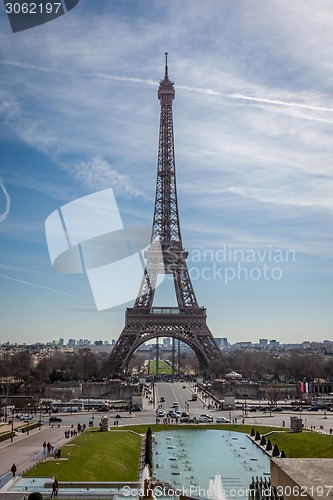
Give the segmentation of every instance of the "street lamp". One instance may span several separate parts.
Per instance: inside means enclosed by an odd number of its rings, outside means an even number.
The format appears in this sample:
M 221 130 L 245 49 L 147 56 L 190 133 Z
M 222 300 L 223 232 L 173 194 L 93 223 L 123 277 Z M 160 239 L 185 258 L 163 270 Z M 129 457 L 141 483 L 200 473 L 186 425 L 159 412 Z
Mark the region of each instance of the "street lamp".
M 9 389 L 9 383 L 7 380 L 6 391 L 6 407 L 5 418 L 5 422 L 7 422 L 8 405 L 8 401 Z
M 29 431 L 30 415 L 30 403 L 27 404 L 28 409 L 27 420 L 27 435 L 29 435 Z
M 326 405 L 326 396 L 324 393 L 324 417 L 322 418 L 327 419 L 327 415 L 326 414 L 327 410 Z
M 13 442 L 14 430 L 14 412 L 15 408 L 16 407 L 12 406 L 12 411 L 11 428 L 11 442 Z
M 40 403 L 40 407 L 39 422 L 39 430 L 41 430 L 42 420 L 41 421 L 42 415 L 42 406 Z
M 245 416 L 247 416 L 247 401 L 248 395 L 247 393 L 244 395 L 245 399 Z

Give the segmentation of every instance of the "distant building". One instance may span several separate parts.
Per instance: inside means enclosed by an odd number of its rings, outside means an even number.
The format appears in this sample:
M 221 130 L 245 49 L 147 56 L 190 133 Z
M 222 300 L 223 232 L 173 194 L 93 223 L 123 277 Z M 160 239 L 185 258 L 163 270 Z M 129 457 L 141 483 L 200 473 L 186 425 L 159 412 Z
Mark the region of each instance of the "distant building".
M 277 342 L 274 338 L 273 340 L 270 340 L 269 345 L 271 347 L 278 347 L 280 344 L 278 340 Z
M 240 341 L 242 342 L 237 342 L 235 345 L 235 347 L 240 348 L 244 348 L 244 349 L 252 347 L 252 342 L 248 341 Z
M 259 339 L 259 346 L 262 347 L 266 347 L 268 344 L 268 339 Z
M 68 342 L 68 344 L 66 345 L 71 346 L 75 346 L 76 344 L 76 339 L 69 339 Z
M 91 345 L 91 341 L 87 339 L 80 339 L 77 341 L 77 345 L 82 346 L 87 346 Z
M 225 349 L 229 347 L 229 343 L 227 339 L 228 338 L 215 338 L 215 340 L 217 344 L 221 349 Z
M 64 339 L 60 338 L 62 339 L 57 339 L 52 341 L 52 345 L 59 346 L 59 347 L 63 347 L 64 343 Z

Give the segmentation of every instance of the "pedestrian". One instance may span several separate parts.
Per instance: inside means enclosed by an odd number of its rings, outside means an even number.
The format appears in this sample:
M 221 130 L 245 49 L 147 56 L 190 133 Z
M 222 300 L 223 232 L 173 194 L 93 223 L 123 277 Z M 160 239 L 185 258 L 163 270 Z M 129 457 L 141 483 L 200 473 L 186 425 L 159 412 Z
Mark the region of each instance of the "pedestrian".
M 16 475 L 17 468 L 15 463 L 14 462 L 11 468 L 12 475 L 13 479 Z
M 56 497 L 58 494 L 59 485 L 57 480 L 55 477 L 52 484 L 52 487 L 51 498 L 54 497 Z
M 51 452 L 52 447 L 49 441 L 47 444 L 47 454 L 49 455 Z
M 45 440 L 43 443 L 44 455 L 46 454 L 46 448 L 47 444 Z

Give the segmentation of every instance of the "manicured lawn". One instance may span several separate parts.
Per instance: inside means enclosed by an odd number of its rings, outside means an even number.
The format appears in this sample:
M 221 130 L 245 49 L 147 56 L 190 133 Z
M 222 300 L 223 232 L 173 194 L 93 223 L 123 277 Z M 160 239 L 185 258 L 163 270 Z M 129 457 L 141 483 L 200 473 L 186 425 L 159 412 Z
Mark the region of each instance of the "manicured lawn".
M 159 363 L 159 374 L 164 374 L 171 375 L 172 373 L 172 367 L 163 360 L 160 360 Z M 149 363 L 149 373 L 152 374 L 156 374 L 156 361 L 152 360 L 150 360 Z
M 141 445 L 141 437 L 127 431 L 99 432 L 96 430 L 86 430 L 84 434 L 74 439 L 70 444 L 63 447 L 61 457 L 69 460 L 55 460 L 51 459 L 41 463 L 24 474 L 31 477 L 51 477 L 55 476 L 61 481 L 137 481 L 139 460 Z
M 304 431 L 300 433 L 292 433 L 288 432 L 278 433 L 276 432 L 269 436 L 268 436 L 274 446 L 275 442 L 278 446 L 280 451 L 284 450 L 288 458 L 333 458 L 333 437 L 328 435 L 319 434 L 315 432 Z M 333 469 L 333 461 L 332 463 L 332 471 Z

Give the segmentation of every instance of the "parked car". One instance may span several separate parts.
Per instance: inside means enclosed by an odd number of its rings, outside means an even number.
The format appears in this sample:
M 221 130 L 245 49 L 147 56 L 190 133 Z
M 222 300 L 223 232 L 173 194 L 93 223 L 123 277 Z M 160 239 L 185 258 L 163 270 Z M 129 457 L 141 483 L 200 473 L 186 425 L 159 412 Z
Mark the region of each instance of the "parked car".
M 160 397 L 160 402 L 165 402 L 165 397 L 163 396 Z
M 319 409 L 319 407 L 317 406 L 313 406 L 309 408 L 308 411 L 318 411 Z
M 164 412 L 166 411 L 162 409 L 158 409 L 157 414 L 158 417 L 164 417 L 166 412 Z
M 280 407 L 274 407 L 270 410 L 273 412 L 281 412 L 284 410 Z
M 251 412 L 256 412 L 257 410 L 257 408 L 252 406 L 248 408 L 248 411 Z
M 181 417 L 180 420 L 181 423 L 196 423 L 196 419 L 192 417 Z
M 20 420 L 25 421 L 29 421 L 33 418 L 32 417 L 31 415 L 21 415 L 20 418 Z
M 211 423 L 213 422 L 213 418 L 211 416 L 204 414 L 203 414 L 199 416 L 198 421 L 200 423 Z
M 173 411 L 170 411 L 167 416 L 171 418 L 179 418 L 180 416 L 181 415 Z
M 216 423 L 230 423 L 230 420 L 222 416 L 218 416 L 220 417 L 216 417 Z
M 49 422 L 61 422 L 64 420 L 61 418 L 56 416 L 52 416 L 49 418 Z

